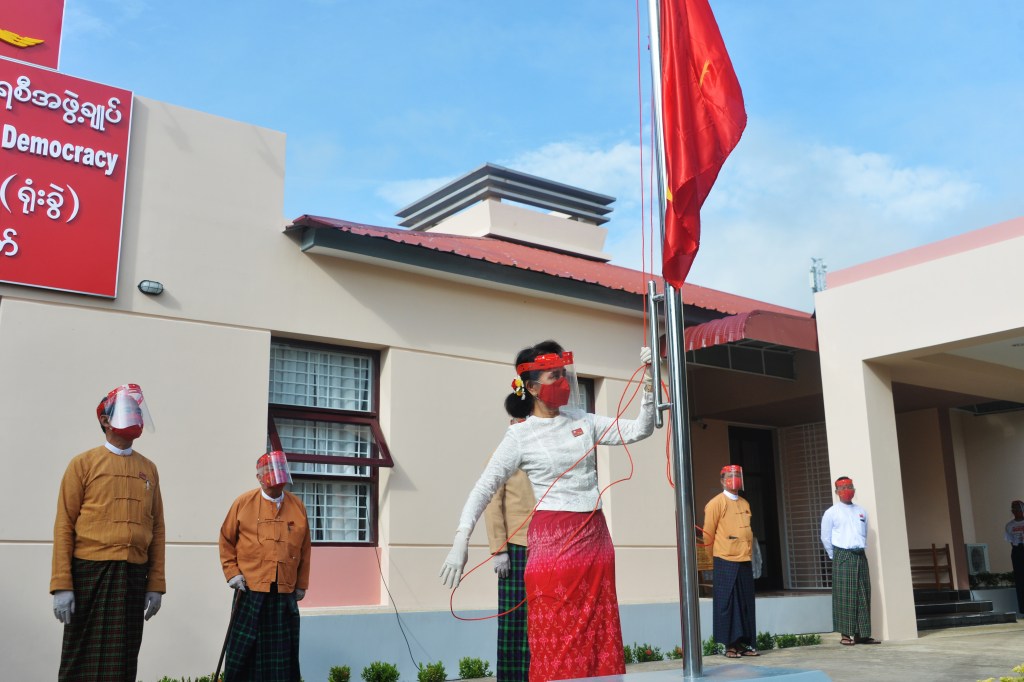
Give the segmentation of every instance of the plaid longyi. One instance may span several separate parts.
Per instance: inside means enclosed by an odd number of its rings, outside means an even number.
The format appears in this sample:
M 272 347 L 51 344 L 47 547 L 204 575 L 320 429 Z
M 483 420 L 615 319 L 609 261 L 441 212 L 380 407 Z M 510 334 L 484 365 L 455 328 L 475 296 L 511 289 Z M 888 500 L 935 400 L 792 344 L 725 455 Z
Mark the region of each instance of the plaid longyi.
M 499 613 L 504 613 L 522 603 L 517 609 L 498 618 L 497 658 L 496 671 L 497 682 L 527 682 L 530 662 L 530 653 L 527 635 L 527 620 L 528 612 L 524 579 L 527 555 L 527 547 L 509 543 L 505 548 L 510 558 L 510 569 L 508 577 L 498 579 L 498 603 Z
M 225 658 L 224 682 L 300 682 L 299 652 L 300 616 L 294 594 L 265 593 L 250 590 L 239 593 L 230 625 Z
M 871 636 L 870 604 L 871 600 L 870 576 L 866 556 L 863 550 L 855 551 L 835 547 L 832 571 L 832 595 L 833 629 L 845 635 L 867 638 Z
M 717 557 L 713 557 L 713 631 L 715 641 L 728 646 L 738 642 L 754 647 L 756 642 L 755 593 L 751 562 L 734 562 Z
M 93 561 L 72 558 L 72 575 L 75 597 L 75 610 L 70 623 L 64 627 L 58 682 L 135 682 L 144 621 L 144 604 L 148 573 L 147 566 L 123 561 Z

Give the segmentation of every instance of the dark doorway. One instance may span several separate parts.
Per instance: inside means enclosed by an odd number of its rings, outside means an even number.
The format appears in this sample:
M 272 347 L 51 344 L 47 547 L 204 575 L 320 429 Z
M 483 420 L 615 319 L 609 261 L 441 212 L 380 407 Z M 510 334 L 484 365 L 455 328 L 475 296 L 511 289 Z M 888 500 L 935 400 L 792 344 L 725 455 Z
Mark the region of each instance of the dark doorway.
M 755 581 L 755 588 L 757 592 L 773 591 L 783 589 L 775 469 L 774 430 L 731 426 L 729 430 L 730 454 L 730 463 L 742 466 L 744 478 L 744 490 L 741 495 L 750 503 L 752 529 L 760 547 L 763 561 L 761 577 Z

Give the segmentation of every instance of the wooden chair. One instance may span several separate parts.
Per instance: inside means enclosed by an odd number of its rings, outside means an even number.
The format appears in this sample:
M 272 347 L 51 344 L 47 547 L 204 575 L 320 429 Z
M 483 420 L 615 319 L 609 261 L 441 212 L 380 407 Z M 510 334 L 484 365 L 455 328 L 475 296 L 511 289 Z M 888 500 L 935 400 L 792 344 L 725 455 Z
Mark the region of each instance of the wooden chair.
M 950 551 L 948 544 L 938 548 L 933 542 L 930 548 L 918 549 L 910 549 L 910 561 L 913 585 L 913 589 L 953 589 L 953 577 Z

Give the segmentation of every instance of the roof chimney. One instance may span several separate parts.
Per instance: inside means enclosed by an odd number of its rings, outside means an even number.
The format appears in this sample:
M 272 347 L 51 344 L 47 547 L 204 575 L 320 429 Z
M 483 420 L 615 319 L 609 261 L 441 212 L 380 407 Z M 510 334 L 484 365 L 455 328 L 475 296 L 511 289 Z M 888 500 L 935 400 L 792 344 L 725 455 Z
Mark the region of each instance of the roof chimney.
M 432 231 L 469 236 L 486 237 L 515 242 L 604 262 L 612 258 L 603 252 L 607 229 L 600 226 L 607 222 L 614 198 L 488 163 L 458 178 L 397 212 L 401 226 L 420 231 Z M 527 208 L 521 204 L 536 207 L 545 213 Z

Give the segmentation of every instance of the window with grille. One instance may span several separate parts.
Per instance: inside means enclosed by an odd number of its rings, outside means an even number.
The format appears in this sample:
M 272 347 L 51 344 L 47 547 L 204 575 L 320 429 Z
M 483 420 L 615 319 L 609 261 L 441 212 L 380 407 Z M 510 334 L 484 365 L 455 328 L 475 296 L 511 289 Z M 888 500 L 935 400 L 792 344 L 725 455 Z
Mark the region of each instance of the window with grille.
M 294 481 L 290 491 L 301 498 L 307 510 L 313 542 L 319 544 L 376 545 L 378 467 L 393 465 L 378 422 L 378 353 L 315 345 L 275 339 L 271 344 L 268 438 L 270 447 L 286 452 Z
M 786 540 L 786 588 L 791 589 L 807 589 L 830 588 L 832 583 L 831 566 L 820 540 L 821 515 L 833 504 L 825 423 L 816 423 L 780 429 L 781 471 Z

